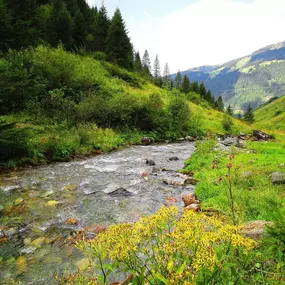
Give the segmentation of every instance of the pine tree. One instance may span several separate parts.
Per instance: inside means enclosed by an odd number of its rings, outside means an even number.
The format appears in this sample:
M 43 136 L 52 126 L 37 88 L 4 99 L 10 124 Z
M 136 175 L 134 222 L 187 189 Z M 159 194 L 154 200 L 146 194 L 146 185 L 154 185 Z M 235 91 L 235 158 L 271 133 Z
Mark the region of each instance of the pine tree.
M 115 63 L 125 68 L 129 69 L 133 69 L 133 48 L 129 37 L 126 28 L 123 18 L 119 9 L 116 9 L 113 17 L 108 31 L 108 35 L 106 41 L 106 52 L 110 60 Z
M 143 72 L 143 68 L 139 52 L 137 52 L 135 53 L 134 66 L 134 70 L 139 73 L 142 73 Z
M 56 47 L 61 42 L 65 48 L 69 50 L 73 47 L 73 21 L 71 16 L 69 12 L 66 7 L 66 5 L 63 1 L 59 0 L 54 0 L 51 13 L 47 25 L 48 41 L 52 46 Z
M 242 115 L 240 111 L 237 116 L 237 117 L 240 121 L 242 119 Z
M 0 51 L 6 52 L 13 44 L 12 29 L 12 25 L 11 21 L 12 19 L 10 11 L 7 6 L 5 1 L 4 0 L 0 0 Z
M 10 48 L 18 49 L 27 47 L 31 45 L 35 45 L 38 43 L 39 35 L 39 31 L 36 24 L 36 14 L 38 6 L 35 0 L 7 0 L 2 2 L 10 12 L 7 16 L 10 17 L 11 23 L 12 25 L 11 36 L 13 40 L 10 45 Z
M 184 75 L 182 83 L 182 90 L 185 94 L 189 93 L 190 89 L 190 81 L 187 75 Z
M 210 90 L 208 90 L 206 94 L 205 99 L 207 101 L 213 106 L 214 106 L 214 99 L 212 95 Z
M 142 60 L 143 72 L 146 77 L 151 77 L 151 63 L 148 51 L 146 50 L 145 49 L 144 55 Z
M 207 98 L 207 91 L 205 86 L 204 83 L 201 83 L 199 89 L 199 94 L 200 94 L 202 98 L 206 100 Z
M 217 110 L 219 110 L 221 112 L 225 111 L 224 110 L 224 105 L 223 100 L 221 96 L 219 96 L 216 102 L 216 106 Z
M 175 78 L 175 83 L 174 85 L 176 89 L 181 90 L 182 86 L 182 83 L 183 79 L 180 71 L 178 69 L 178 71 Z
M 254 121 L 254 115 L 253 110 L 250 104 L 249 104 L 246 111 L 244 115 L 244 119 L 247 123 L 252 124 Z
M 226 113 L 231 116 L 233 116 L 233 111 L 231 105 L 228 105 L 227 110 L 226 108 Z
M 106 41 L 108 34 L 110 24 L 110 20 L 108 19 L 107 12 L 105 6 L 102 6 L 97 13 L 94 9 L 95 18 L 92 25 L 91 26 L 91 34 L 93 39 L 90 45 L 91 52 L 92 51 L 97 51 L 106 52 Z
M 154 61 L 153 72 L 153 76 L 155 80 L 158 80 L 161 76 L 160 63 L 157 53 Z
M 168 63 L 166 63 L 164 69 L 163 76 L 162 81 L 163 79 L 163 85 L 165 89 L 171 89 L 171 83 L 170 72 L 169 68 Z
M 195 81 L 191 83 L 190 87 L 190 91 L 192 91 L 198 94 L 200 94 L 200 90 L 198 81 Z

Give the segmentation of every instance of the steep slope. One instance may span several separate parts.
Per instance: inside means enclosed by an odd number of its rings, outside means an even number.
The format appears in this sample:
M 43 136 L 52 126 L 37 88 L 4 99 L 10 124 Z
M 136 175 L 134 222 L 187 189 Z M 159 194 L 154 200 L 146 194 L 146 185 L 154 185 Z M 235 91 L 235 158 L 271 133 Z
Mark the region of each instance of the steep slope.
M 65 160 L 74 156 L 103 151 L 109 151 L 125 143 L 138 143 L 143 136 L 148 136 L 156 140 L 174 139 L 190 135 L 196 136 L 205 134 L 209 131 L 223 133 L 223 114 L 210 108 L 206 101 L 200 100 L 200 106 L 189 101 L 186 95 L 176 90 L 165 90 L 153 85 L 151 81 L 134 72 L 130 72 L 115 65 L 103 61 L 99 61 L 87 55 L 80 55 L 67 52 L 60 47 L 56 49 L 41 46 L 18 52 L 11 52 L 0 59 L 0 165 L 12 165 L 11 162 L 37 164 L 57 160 Z M 246 130 L 247 126 L 234 119 L 232 129 L 235 133 L 240 129 Z
M 195 81 L 204 82 L 208 88 L 212 91 L 215 96 L 221 95 L 226 103 L 233 105 L 236 110 L 245 109 L 249 103 L 255 108 L 273 97 L 285 95 L 285 42 L 281 42 L 281 43 L 269 46 L 261 49 L 248 56 L 243 57 L 218 66 L 205 66 L 182 72 L 182 74 L 189 76 L 191 81 Z
M 283 96 L 278 99 L 274 100 L 274 101 L 259 107 L 254 113 L 255 117 L 255 122 L 257 122 L 253 125 L 257 128 L 261 129 L 261 128 L 270 130 L 274 130 L 285 131 L 285 96 Z

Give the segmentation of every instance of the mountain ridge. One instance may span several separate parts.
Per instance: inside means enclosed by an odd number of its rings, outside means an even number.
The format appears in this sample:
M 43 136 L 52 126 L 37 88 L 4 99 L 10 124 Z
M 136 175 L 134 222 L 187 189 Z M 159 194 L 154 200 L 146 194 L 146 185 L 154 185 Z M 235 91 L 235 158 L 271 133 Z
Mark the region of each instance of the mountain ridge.
M 231 104 L 236 111 L 244 110 L 250 103 L 255 108 L 264 103 L 273 97 L 278 97 L 285 94 L 285 41 L 275 44 L 269 45 L 258 50 L 249 55 L 232 60 L 223 64 L 210 66 L 206 65 L 189 69 L 181 72 L 182 76 L 186 75 L 193 81 L 204 82 L 207 88 L 211 90 L 216 97 L 221 95 L 226 105 Z

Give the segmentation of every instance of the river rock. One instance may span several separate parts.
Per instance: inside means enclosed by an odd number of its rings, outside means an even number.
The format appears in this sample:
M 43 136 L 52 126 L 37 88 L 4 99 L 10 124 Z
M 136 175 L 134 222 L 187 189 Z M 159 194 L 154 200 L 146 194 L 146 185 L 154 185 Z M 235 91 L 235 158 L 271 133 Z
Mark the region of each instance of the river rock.
M 152 172 L 153 173 L 158 173 L 162 171 L 162 169 L 158 167 L 153 167 Z
M 221 141 L 221 145 L 222 144 L 226 146 L 232 146 L 230 145 L 238 146 L 238 138 L 236 137 L 227 137 L 225 140 Z
M 184 194 L 182 195 L 182 199 L 184 203 L 185 206 L 187 207 L 187 206 L 192 204 L 195 203 L 196 203 L 196 195 L 193 193 L 189 193 L 191 194 Z
M 146 159 L 146 164 L 149 166 L 155 166 L 156 165 L 154 161 L 151 159 Z
M 107 194 L 113 197 L 128 197 L 134 195 L 125 189 L 121 187 L 122 188 L 119 188 L 112 192 L 111 192 Z
M 171 157 L 170 156 L 169 161 L 178 161 L 180 159 L 177 157 Z
M 200 211 L 200 205 L 195 203 L 189 205 L 185 207 L 184 206 L 184 211 L 190 211 L 188 210 L 196 212 Z
M 261 141 L 267 141 L 274 138 L 274 137 L 270 135 L 258 130 L 254 130 L 253 132 L 253 136 L 256 140 Z
M 271 179 L 273 184 L 285 184 L 285 173 L 275 172 L 271 174 Z
M 185 179 L 183 184 L 184 186 L 191 185 L 196 185 L 199 181 L 199 180 L 192 178 L 188 178 L 186 179 Z
M 68 218 L 65 222 L 65 224 L 70 225 L 78 225 L 79 221 L 78 219 L 74 218 L 70 217 L 72 218 Z
M 255 220 L 257 221 L 252 221 L 248 222 L 243 226 L 242 231 L 243 236 L 248 237 L 254 239 L 261 239 L 264 235 L 266 226 L 272 225 L 272 222 L 268 222 L 263 220 Z
M 141 143 L 144 145 L 149 145 L 154 141 L 152 139 L 147 137 L 144 137 L 141 139 Z
M 178 178 L 174 178 L 174 177 L 172 178 L 165 178 L 163 181 L 164 183 L 168 185 L 179 186 L 183 186 L 184 184 L 184 180 L 180 178 L 176 177 Z

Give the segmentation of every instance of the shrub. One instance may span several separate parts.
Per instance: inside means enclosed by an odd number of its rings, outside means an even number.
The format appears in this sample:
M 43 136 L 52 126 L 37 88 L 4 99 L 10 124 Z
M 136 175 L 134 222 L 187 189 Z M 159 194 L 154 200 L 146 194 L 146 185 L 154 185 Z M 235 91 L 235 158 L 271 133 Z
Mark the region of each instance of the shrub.
M 234 125 L 232 117 L 226 114 L 223 115 L 222 125 L 225 131 L 230 133 L 232 130 L 233 125 Z

